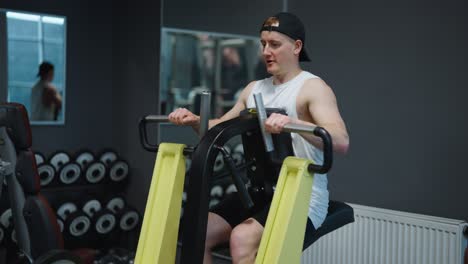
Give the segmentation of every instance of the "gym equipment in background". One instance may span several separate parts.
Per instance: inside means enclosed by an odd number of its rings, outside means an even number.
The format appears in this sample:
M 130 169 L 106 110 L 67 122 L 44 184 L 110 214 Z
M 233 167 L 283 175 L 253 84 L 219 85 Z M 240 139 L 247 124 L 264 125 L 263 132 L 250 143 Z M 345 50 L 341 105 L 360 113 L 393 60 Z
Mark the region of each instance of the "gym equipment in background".
M 24 106 L 16 103 L 1 103 L 0 108 L 0 153 L 0 183 L 6 177 L 10 205 L 20 254 L 32 263 L 54 263 L 58 256 L 63 260 L 67 260 L 71 263 L 82 263 L 82 259 L 68 251 L 63 250 L 63 238 L 60 232 L 55 215 L 48 203 L 41 195 L 35 155 L 31 150 L 32 141 L 28 115 Z M 62 154 L 61 158 L 57 157 L 50 159 L 57 167 L 65 164 L 66 158 Z

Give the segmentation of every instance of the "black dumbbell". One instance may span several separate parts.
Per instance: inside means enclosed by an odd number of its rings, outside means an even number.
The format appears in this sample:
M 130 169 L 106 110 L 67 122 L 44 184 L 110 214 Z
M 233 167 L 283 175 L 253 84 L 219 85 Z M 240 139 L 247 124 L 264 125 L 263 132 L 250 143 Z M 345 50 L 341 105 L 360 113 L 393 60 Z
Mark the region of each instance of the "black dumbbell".
M 107 208 L 102 208 L 101 203 L 97 200 L 89 200 L 83 207 L 83 211 L 91 218 L 91 222 L 93 226 L 95 232 L 100 235 L 104 235 L 109 233 L 113 231 L 116 225 L 116 217 L 112 213 L 112 211 Z
M 113 162 L 112 162 L 109 167 L 109 177 L 112 182 L 121 182 L 127 179 L 129 172 L 129 167 L 127 162 L 123 160 L 117 160 Z
M 57 184 L 56 177 L 56 172 L 55 167 L 50 164 L 45 162 L 39 165 L 38 165 L 37 169 L 40 179 L 40 185 L 43 187 L 56 185 Z
M 103 182 L 105 178 L 107 171 L 106 165 L 103 162 L 99 161 L 94 161 L 90 163 L 89 163 L 84 172 L 85 178 L 88 183 L 95 184 Z
M 63 222 L 63 232 L 66 239 L 67 237 L 76 238 L 83 237 L 90 229 L 91 225 L 91 221 L 87 214 L 81 210 L 78 210 L 74 203 L 66 203 L 61 205 L 57 211 L 57 215 Z
M 82 171 L 81 167 L 78 163 L 74 162 L 68 162 L 62 166 L 58 172 L 58 178 L 61 184 L 67 185 L 74 184 L 78 183 L 80 180 L 82 175 Z

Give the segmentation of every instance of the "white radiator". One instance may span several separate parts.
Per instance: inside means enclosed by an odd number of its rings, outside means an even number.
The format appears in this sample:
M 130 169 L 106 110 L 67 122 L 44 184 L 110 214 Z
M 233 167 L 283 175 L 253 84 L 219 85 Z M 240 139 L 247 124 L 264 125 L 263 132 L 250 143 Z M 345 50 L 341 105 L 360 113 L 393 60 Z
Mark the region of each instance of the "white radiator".
M 463 264 L 464 254 L 468 241 L 467 237 L 463 235 L 463 231 L 468 225 L 464 221 L 376 208 L 352 204 L 348 204 L 354 208 L 355 222 L 347 225 L 324 236 L 317 241 L 303 253 L 301 263 L 306 264 Z

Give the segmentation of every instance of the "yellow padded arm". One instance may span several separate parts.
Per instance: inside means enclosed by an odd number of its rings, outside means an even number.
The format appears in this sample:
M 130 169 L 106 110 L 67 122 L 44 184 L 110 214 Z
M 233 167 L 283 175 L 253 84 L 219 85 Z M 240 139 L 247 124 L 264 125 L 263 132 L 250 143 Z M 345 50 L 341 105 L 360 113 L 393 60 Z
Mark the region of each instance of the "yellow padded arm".
M 175 263 L 176 250 L 183 191 L 185 172 L 185 161 L 183 153 L 185 146 L 184 144 L 160 143 L 159 147 L 146 206 L 142 229 L 139 238 L 135 261 L 136 264 L 159 263 Z
M 255 263 L 258 264 L 267 264 L 300 263 L 301 254 L 308 214 L 308 207 L 312 190 L 313 179 L 313 175 L 308 172 L 307 168 L 311 161 L 295 157 L 287 157 L 283 163 L 280 173 L 264 231 Z

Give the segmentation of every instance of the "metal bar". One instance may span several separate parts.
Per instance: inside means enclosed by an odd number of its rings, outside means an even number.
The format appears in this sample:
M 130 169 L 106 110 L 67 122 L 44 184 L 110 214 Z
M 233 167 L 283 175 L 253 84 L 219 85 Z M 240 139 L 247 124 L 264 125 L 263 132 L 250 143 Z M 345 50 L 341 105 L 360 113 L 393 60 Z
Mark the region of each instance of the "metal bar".
M 164 115 L 147 115 L 149 116 L 145 116 L 144 118 L 146 121 L 159 122 L 169 122 L 169 120 L 168 116 Z
M 295 133 L 308 133 L 313 134 L 316 127 L 317 126 L 312 125 L 294 124 L 288 124 L 284 126 L 283 130 L 284 132 Z
M 257 110 L 257 114 L 259 122 L 265 145 L 266 152 L 272 152 L 274 149 L 274 147 L 272 139 L 271 134 L 266 132 L 265 127 L 265 122 L 267 118 L 267 116 L 262 97 L 261 93 L 257 93 L 253 95 L 254 97 L 255 102 Z
M 209 128 L 209 124 L 211 104 L 211 92 L 209 91 L 203 91 L 201 95 L 200 117 L 200 128 L 199 133 L 200 137 L 203 137 L 208 130 Z

